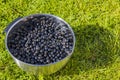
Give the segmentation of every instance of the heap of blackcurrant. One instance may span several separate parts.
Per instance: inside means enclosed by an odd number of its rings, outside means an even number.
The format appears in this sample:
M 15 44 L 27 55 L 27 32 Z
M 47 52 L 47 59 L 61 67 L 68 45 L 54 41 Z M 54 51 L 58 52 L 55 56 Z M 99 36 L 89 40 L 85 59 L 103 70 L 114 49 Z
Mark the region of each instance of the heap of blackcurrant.
M 11 52 L 13 56 L 22 61 L 27 63 L 34 64 L 42 65 L 56 62 L 64 58 L 69 55 L 72 51 L 73 47 L 73 34 L 69 28 L 63 21 L 57 20 L 57 19 L 50 16 L 36 16 L 38 17 L 33 17 L 27 18 L 21 22 L 23 23 L 23 24 L 16 28 L 12 31 L 10 33 L 8 36 L 7 43 L 9 51 Z

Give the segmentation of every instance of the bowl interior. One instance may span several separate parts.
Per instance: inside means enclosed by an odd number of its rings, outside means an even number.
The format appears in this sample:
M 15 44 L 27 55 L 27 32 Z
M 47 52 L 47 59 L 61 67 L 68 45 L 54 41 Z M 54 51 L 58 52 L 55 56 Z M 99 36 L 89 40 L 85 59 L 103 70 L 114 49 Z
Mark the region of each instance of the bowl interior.
M 60 60 L 62 60 L 67 57 L 71 55 L 73 52 L 75 44 L 75 36 L 72 29 L 71 28 L 68 23 L 67 23 L 62 19 L 56 16 L 51 15 L 47 14 L 34 14 L 36 15 L 31 15 L 23 18 L 18 21 L 12 25 L 10 29 L 7 34 L 6 42 L 8 51 L 9 51 L 14 58 L 16 58 L 21 61 L 23 60 L 18 59 L 15 55 L 12 54 L 13 52 L 14 54 L 15 48 L 14 50 L 9 48 L 11 48 L 11 46 L 10 42 L 13 37 L 16 38 L 16 33 L 20 31 L 25 31 L 23 30 L 26 26 L 26 33 L 30 33 L 32 29 L 33 31 L 34 27 L 40 27 L 37 25 L 46 25 L 42 27 L 45 28 L 45 26 L 50 26 L 54 27 L 54 30 L 52 34 L 56 33 L 55 34 L 60 31 L 64 32 L 65 31 L 68 29 L 71 31 L 73 39 L 72 51 L 68 53 L 70 54 L 65 57 Z M 55 62 L 61 61 L 59 60 Z M 34 25 L 36 26 L 33 26 Z

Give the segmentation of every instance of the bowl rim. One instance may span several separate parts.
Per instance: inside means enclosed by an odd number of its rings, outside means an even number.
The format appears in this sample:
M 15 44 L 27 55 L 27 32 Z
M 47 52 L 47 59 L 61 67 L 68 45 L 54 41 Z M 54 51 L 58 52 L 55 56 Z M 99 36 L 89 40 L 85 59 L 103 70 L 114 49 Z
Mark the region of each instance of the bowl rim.
M 28 16 L 26 16 L 22 18 L 17 21 L 12 25 L 11 26 L 7 33 L 6 32 L 5 45 L 9 53 L 12 57 L 12 58 L 17 60 L 25 64 L 33 66 L 46 66 L 55 64 L 62 61 L 67 58 L 71 56 L 73 53 L 75 46 L 75 41 L 76 41 L 74 32 L 73 31 L 69 24 L 61 18 L 57 16 L 50 14 L 32 14 Z M 8 47 L 7 42 L 8 36 L 13 27 L 18 23 L 23 20 L 30 17 L 34 17 L 35 16 L 50 16 L 55 18 L 59 20 L 64 22 L 68 27 L 71 31 L 73 36 L 73 48 L 71 53 L 62 59 L 52 63 L 46 64 L 35 64 L 27 63 L 18 59 L 14 56 L 13 55 L 10 51 Z

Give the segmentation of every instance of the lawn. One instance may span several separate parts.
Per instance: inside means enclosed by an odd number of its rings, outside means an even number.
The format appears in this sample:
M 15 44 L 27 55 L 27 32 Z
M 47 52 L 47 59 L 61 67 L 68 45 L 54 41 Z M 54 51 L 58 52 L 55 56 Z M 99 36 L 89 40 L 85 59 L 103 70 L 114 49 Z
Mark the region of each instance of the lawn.
M 120 29 L 120 0 L 0 0 L 0 80 L 120 80 L 120 35 L 119 37 Z M 11 57 L 8 53 L 5 47 L 4 38 L 5 40 L 5 34 L 2 34 L 6 26 L 16 18 L 18 17 L 22 17 L 27 16 L 31 14 L 35 14 L 37 13 L 43 13 L 52 14 L 58 16 L 62 18 L 71 25 L 71 26 L 74 31 L 76 38 L 76 44 L 74 52 L 71 58 L 64 68 L 57 72 L 53 74 L 49 75 L 40 75 L 36 77 L 35 75 L 27 73 L 21 70 L 15 63 Z

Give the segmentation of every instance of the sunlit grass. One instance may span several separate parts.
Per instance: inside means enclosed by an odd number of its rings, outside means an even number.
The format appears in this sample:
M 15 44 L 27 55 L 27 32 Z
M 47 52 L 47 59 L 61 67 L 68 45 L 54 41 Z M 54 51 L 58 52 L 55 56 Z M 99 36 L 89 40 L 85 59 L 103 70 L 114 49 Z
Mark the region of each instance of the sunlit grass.
M 37 80 L 35 79 L 44 80 L 111 80 L 119 80 L 120 78 L 120 57 L 119 59 L 120 53 L 120 45 L 119 47 L 120 41 L 120 35 L 119 37 L 120 31 L 120 1 L 118 0 L 0 0 L 0 80 Z M 23 17 L 31 14 L 35 14 L 38 13 L 45 13 L 52 14 L 58 16 L 62 18 L 70 24 L 74 31 L 76 38 L 76 44 L 74 52 L 70 60 L 64 68 L 57 72 L 53 74 L 47 76 L 43 75 L 35 76 L 31 74 L 25 72 L 20 69 L 15 63 L 8 53 L 5 47 L 4 38 L 5 40 L 5 34 L 2 34 L 6 26 L 16 18 L 19 17 Z

